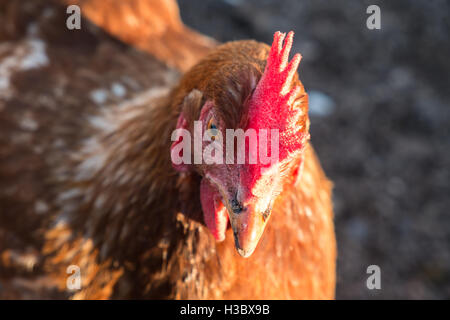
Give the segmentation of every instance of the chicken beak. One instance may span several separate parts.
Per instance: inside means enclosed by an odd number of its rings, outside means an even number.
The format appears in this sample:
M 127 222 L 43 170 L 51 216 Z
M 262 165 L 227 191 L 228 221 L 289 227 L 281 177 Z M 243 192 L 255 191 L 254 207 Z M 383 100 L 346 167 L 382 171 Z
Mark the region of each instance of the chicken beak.
M 263 212 L 256 210 L 254 204 L 242 205 L 234 199 L 227 201 L 227 210 L 229 215 L 231 227 L 232 227 L 234 235 L 236 249 L 241 256 L 247 258 L 253 253 L 262 235 L 268 219 L 270 215 L 271 208 L 267 209 Z

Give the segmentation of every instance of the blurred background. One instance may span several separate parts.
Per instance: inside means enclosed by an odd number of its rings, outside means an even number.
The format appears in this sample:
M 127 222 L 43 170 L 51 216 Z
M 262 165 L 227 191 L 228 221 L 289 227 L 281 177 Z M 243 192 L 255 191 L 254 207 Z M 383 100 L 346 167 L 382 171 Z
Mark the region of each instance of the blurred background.
M 300 77 L 310 97 L 311 137 L 326 173 L 334 183 L 335 226 L 338 245 L 338 269 L 337 298 L 430 299 L 450 298 L 450 43 L 450 1 L 332 1 L 208 0 L 202 1 L 178 0 L 183 21 L 189 26 L 222 42 L 239 39 L 251 38 L 270 43 L 274 31 L 295 31 L 294 50 L 304 55 L 300 67 Z M 366 286 L 366 268 L 373 264 L 381 266 L 381 290 L 368 290 Z M 367 6 L 377 4 L 381 10 L 381 30 L 369 30 L 366 26 Z

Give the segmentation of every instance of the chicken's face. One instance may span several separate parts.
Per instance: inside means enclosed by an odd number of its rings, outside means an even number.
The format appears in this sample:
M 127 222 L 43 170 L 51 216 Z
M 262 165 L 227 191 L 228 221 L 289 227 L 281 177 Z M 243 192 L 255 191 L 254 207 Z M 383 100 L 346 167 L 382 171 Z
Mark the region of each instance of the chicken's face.
M 249 257 L 255 249 L 270 217 L 273 205 L 287 183 L 292 183 L 298 173 L 301 163 L 303 150 L 309 137 L 306 110 L 306 95 L 301 87 L 294 84 L 293 80 L 300 58 L 297 54 L 290 64 L 286 63 L 292 41 L 292 33 L 290 33 L 283 48 L 284 34 L 276 33 L 264 73 L 259 81 L 254 81 L 250 77 L 247 97 L 241 101 L 239 120 L 231 126 L 226 109 L 231 107 L 219 99 L 202 99 L 202 93 L 194 89 L 186 98 L 185 104 L 190 105 L 201 104 L 200 111 L 195 121 L 188 121 L 182 112 L 179 118 L 177 128 L 186 130 L 189 135 L 177 134 L 172 145 L 172 162 L 176 156 L 184 158 L 184 163 L 174 166 L 178 171 L 194 170 L 202 176 L 201 189 L 201 202 L 206 225 L 218 241 L 224 240 L 229 221 L 233 230 L 236 249 L 242 257 Z M 188 141 L 189 148 L 181 150 L 180 146 L 183 141 Z
M 262 163 L 259 151 L 264 147 L 270 156 L 272 149 L 278 147 L 278 141 L 269 140 L 258 130 L 244 126 L 237 128 L 228 128 L 220 113 L 216 112 L 220 107 L 215 105 L 212 101 L 207 101 L 203 106 L 197 126 L 194 130 L 194 136 L 196 129 L 204 132 L 201 150 L 203 159 L 202 163 L 194 164 L 194 168 L 203 178 L 201 184 L 201 199 L 205 222 L 212 233 L 218 241 L 224 240 L 229 220 L 233 230 L 236 248 L 242 256 L 247 257 L 253 252 L 269 219 L 273 204 L 282 189 L 284 181 L 283 177 L 290 177 L 292 172 L 290 169 L 295 168 L 296 161 L 290 161 L 281 169 L 279 159 L 275 158 L 272 162 Z

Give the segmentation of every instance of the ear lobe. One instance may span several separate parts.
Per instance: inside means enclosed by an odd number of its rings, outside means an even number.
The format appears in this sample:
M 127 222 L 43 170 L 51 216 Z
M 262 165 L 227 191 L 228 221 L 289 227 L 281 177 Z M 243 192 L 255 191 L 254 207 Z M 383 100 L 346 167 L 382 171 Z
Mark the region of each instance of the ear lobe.
M 180 172 L 186 172 L 191 170 L 191 134 L 189 130 L 190 123 L 196 118 L 196 114 L 198 114 L 202 98 L 202 94 L 199 90 L 193 89 L 185 98 L 181 106 L 181 112 L 178 119 L 176 129 L 172 134 L 171 156 L 172 164 L 174 169 Z
M 294 179 L 294 183 L 295 185 L 299 183 L 301 179 L 304 165 L 304 158 L 303 154 L 300 161 L 297 165 L 294 170 L 292 175 Z
M 189 150 L 190 148 L 190 134 L 188 130 L 188 123 L 185 117 L 183 111 L 179 117 L 177 123 L 176 129 L 172 135 L 172 140 L 174 141 L 171 146 L 171 155 L 172 165 L 174 169 L 180 172 L 186 172 L 190 170 L 190 161 L 187 164 L 186 162 L 188 156 L 190 160 L 190 151 L 185 148 L 187 145 Z M 180 156 L 182 161 L 179 161 Z M 184 153 L 188 152 L 187 155 Z

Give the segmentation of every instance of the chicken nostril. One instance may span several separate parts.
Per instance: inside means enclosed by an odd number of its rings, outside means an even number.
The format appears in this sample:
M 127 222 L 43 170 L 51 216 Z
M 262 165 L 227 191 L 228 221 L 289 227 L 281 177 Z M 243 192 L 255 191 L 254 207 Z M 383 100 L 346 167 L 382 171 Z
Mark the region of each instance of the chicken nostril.
M 269 208 L 265 210 L 262 214 L 264 222 L 267 220 L 270 215 L 271 212 L 271 208 Z
M 233 212 L 233 213 L 238 214 L 242 212 L 243 211 L 243 207 L 242 206 L 236 199 L 232 199 L 231 202 L 231 208 Z

